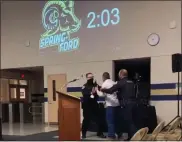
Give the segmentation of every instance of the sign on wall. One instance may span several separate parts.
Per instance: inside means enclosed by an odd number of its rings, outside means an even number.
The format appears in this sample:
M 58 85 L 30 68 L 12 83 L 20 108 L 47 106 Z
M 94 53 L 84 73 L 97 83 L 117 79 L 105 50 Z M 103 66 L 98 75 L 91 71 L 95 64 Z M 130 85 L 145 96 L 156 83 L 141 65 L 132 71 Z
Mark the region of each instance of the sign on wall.
M 54 47 L 58 47 L 58 51 L 61 52 L 63 52 L 75 50 L 79 48 L 80 44 L 80 40 L 78 37 L 72 36 L 72 34 L 77 32 L 80 28 L 81 26 L 81 22 L 75 14 L 74 7 L 74 1 L 60 1 L 55 1 L 49 0 L 45 5 L 42 11 L 42 25 L 45 31 L 41 36 L 39 43 L 39 48 L 42 49 Z

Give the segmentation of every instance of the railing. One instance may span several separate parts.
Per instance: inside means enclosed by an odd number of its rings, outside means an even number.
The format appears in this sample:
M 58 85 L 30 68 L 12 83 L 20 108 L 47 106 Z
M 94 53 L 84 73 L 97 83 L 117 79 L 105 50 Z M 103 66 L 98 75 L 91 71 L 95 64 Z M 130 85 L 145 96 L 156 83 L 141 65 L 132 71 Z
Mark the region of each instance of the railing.
M 29 107 L 29 111 L 28 109 L 29 113 L 31 113 L 33 115 L 41 115 L 44 114 L 39 112 L 33 111 L 32 110 L 33 108 L 38 108 L 42 109 L 44 107 L 40 106 L 33 106 Z M 35 110 L 36 110 L 37 109 L 35 109 Z
M 44 123 L 44 109 L 43 111 L 44 107 L 43 105 L 41 106 L 33 106 L 35 105 L 31 106 L 28 108 L 28 112 L 33 116 L 33 123 L 37 123 L 38 122 L 39 123 L 40 122 Z
M 12 108 L 16 106 L 13 105 L 18 105 L 19 109 L 18 107 L 20 113 L 19 114 L 19 120 L 16 119 L 17 122 L 24 123 L 28 122 L 32 123 L 36 122 L 40 123 L 40 122 L 44 123 L 44 104 L 42 103 L 28 103 L 30 104 L 19 103 L 15 104 L 11 103 L 1 103 L 0 106 L 0 115 L 2 123 L 14 123 L 16 111 L 16 110 Z

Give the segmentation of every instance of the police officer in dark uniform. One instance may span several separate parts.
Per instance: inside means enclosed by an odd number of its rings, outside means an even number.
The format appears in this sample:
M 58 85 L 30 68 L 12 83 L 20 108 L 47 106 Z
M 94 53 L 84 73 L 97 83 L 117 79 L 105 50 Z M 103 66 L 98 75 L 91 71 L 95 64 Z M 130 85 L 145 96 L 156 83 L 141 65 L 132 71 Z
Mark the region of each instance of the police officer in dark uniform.
M 82 106 L 83 110 L 83 114 L 82 131 L 82 138 L 86 138 L 86 133 L 88 129 L 89 125 L 91 121 L 91 120 L 95 120 L 98 126 L 97 136 L 102 137 L 100 138 L 105 138 L 104 134 L 103 133 L 103 121 L 99 113 L 99 105 L 97 101 L 98 97 L 95 87 L 97 87 L 98 86 L 96 82 L 94 82 L 94 77 L 92 73 L 86 73 L 87 83 L 83 85 L 82 89 L 83 99 Z
M 123 127 L 124 124 L 124 126 L 125 129 L 120 131 L 128 133 L 128 140 L 136 133 L 137 129 L 134 123 L 132 113 L 134 107 L 136 103 L 135 93 L 135 89 L 134 84 L 133 82 L 128 80 L 128 74 L 127 70 L 123 69 L 122 68 L 119 72 L 119 76 L 120 80 L 112 87 L 108 89 L 102 88 L 101 87 L 101 91 L 107 93 L 112 94 L 112 93 L 117 91 L 118 99 L 120 100 L 121 110 L 121 114 L 122 120 L 125 122 L 120 122 L 123 124 L 120 127 Z

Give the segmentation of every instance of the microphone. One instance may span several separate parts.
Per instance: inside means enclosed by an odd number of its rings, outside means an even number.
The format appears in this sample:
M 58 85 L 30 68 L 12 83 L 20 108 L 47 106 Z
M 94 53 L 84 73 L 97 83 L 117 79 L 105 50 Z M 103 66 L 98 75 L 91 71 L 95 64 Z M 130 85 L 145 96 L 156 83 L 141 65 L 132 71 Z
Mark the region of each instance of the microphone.
M 80 77 L 72 80 L 67 83 L 69 83 L 74 82 L 81 79 L 82 77 L 83 79 L 83 75 L 80 76 Z
M 69 83 L 74 82 L 80 79 L 74 79 L 70 81 L 69 82 Z
M 61 89 L 62 91 L 64 87 L 65 88 L 68 84 L 76 81 L 81 79 L 81 77 L 82 79 L 84 75 L 83 74 L 78 78 L 74 79 L 68 82 L 61 87 Z

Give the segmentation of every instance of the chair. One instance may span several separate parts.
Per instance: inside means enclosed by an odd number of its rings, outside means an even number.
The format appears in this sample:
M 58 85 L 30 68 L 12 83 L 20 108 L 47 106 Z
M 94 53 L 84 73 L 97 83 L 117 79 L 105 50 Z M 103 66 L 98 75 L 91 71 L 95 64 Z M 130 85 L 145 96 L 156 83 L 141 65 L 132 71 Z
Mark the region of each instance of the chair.
M 151 140 L 149 141 L 154 141 L 159 133 L 161 132 L 165 125 L 165 122 L 163 121 L 159 123 L 157 127 L 153 130 L 152 134 L 148 134 L 141 140 L 149 140 L 147 141 Z
M 176 119 L 172 124 L 167 131 L 168 134 L 173 134 L 180 124 L 181 123 L 182 117 L 180 117 L 176 118 Z
M 166 136 L 165 139 L 168 141 L 177 141 L 181 140 L 182 136 L 182 134 L 180 133 L 176 134 L 171 134 Z
M 177 134 L 180 134 L 175 132 L 179 125 L 180 125 L 182 118 L 182 117 L 179 117 L 177 118 L 176 119 L 168 129 L 166 132 L 162 132 L 157 135 L 157 140 L 166 140 L 170 138 L 168 137 L 177 137 Z
M 149 129 L 146 127 L 144 128 L 143 128 L 137 131 L 131 139 L 130 141 L 138 141 L 142 140 L 144 136 L 148 133 Z

